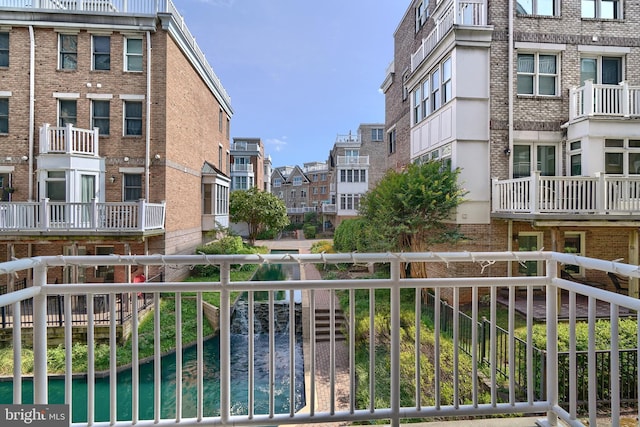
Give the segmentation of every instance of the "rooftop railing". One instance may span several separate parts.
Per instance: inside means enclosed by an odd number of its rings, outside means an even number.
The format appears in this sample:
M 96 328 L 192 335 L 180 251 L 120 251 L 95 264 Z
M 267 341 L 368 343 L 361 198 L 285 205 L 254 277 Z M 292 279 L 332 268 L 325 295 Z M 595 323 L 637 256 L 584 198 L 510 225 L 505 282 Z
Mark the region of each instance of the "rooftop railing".
M 539 172 L 535 170 L 530 177 L 502 180 L 494 179 L 492 195 L 493 212 L 530 213 L 555 213 L 622 214 L 635 215 L 640 209 L 640 175 L 628 176 L 598 174 L 594 177 L 570 176 L 541 176 Z
M 0 307 L 11 307 L 18 315 L 25 300 L 33 303 L 33 403 L 49 405 L 47 359 L 47 297 L 62 295 L 66 317 L 71 318 L 72 297 L 84 294 L 89 302 L 97 295 L 107 295 L 114 302 L 117 294 L 143 292 L 153 296 L 155 308 L 166 293 L 172 294 L 178 314 L 186 292 L 196 294 L 196 359 L 187 366 L 181 357 L 176 357 L 174 376 L 195 386 L 189 397 L 177 385 L 172 396 L 160 395 L 162 381 L 160 340 L 167 328 L 176 328 L 175 350 L 178 356 L 189 343 L 182 342 L 182 317 L 177 315 L 174 324 L 161 323 L 162 308 L 153 314 L 154 369 L 145 377 L 144 385 L 150 384 L 155 394 L 150 416 L 140 417 L 139 397 L 143 383 L 139 369 L 137 316 L 133 316 L 131 388 L 125 405 L 131 408 L 129 419 L 117 419 L 116 342 L 110 344 L 109 392 L 102 399 L 86 399 L 87 421 L 74 425 L 150 426 L 165 423 L 177 426 L 212 425 L 265 425 L 367 422 L 384 421 L 396 427 L 405 419 L 543 414 L 545 426 L 555 426 L 560 419 L 570 426 L 597 425 L 599 412 L 608 410 L 614 427 L 620 425 L 620 390 L 638 378 L 621 375 L 622 345 L 617 324 L 622 312 L 630 313 L 637 322 L 640 300 L 559 278 L 559 265 L 566 264 L 638 278 L 640 274 L 637 266 L 553 252 L 454 252 L 450 253 L 323 254 L 311 255 L 192 255 L 39 257 L 0 263 L 1 276 L 10 282 L 27 273 L 33 280 L 33 286 L 0 296 Z M 276 358 L 272 344 L 267 345 L 269 373 L 288 372 L 291 378 L 298 357 L 308 358 L 306 407 L 304 411 L 278 410 L 271 404 L 261 411 L 254 410 L 254 362 L 258 349 L 249 344 L 242 372 L 249 380 L 240 392 L 232 382 L 230 321 L 234 293 L 247 293 L 249 314 L 255 306 L 254 296 L 261 292 L 269 295 L 267 306 L 273 311 L 275 292 L 291 295 L 299 291 L 310 315 L 301 317 L 302 328 L 308 330 L 308 346 L 303 355 L 294 352 L 296 327 L 286 332 L 290 356 Z M 318 295 L 327 292 L 333 309 L 337 293 L 347 297 L 342 306 L 348 319 L 346 347 L 351 368 L 344 385 L 350 394 L 344 407 L 337 407 L 334 383 L 327 397 L 315 394 L 319 375 L 314 313 L 318 310 Z M 61 268 L 86 268 L 94 265 L 166 267 L 205 265 L 220 268 L 220 281 L 92 284 L 71 283 L 51 284 L 50 274 Z M 231 282 L 230 275 L 233 264 L 322 265 L 387 265 L 389 277 L 363 280 L 297 280 L 250 282 Z M 387 369 L 377 368 L 375 356 L 370 358 L 366 385 L 358 385 L 356 373 L 355 302 L 368 299 L 369 311 L 358 329 L 367 331 L 373 355 L 384 336 L 390 357 Z M 589 350 L 578 352 L 575 335 L 570 332 L 568 356 L 558 350 L 558 326 L 562 309 L 566 311 L 571 332 L 576 330 L 578 298 L 586 298 L 588 306 Z M 203 356 L 203 296 L 207 293 L 219 294 L 219 359 L 209 360 Z M 471 273 L 471 277 L 400 278 L 405 263 L 439 263 L 444 269 L 454 264 Z M 596 304 L 609 307 L 609 364 L 606 369 L 598 368 L 595 344 Z M 545 368 L 541 372 L 533 357 L 533 294 L 546 313 Z M 545 275 L 530 277 L 500 277 L 487 274 L 506 263 L 524 263 L 533 260 L 544 265 Z M 527 307 L 524 355 L 515 353 L 515 302 L 524 288 Z M 482 341 L 477 327 L 464 332 L 460 319 L 462 295 L 470 301 L 464 308 L 473 323 L 478 323 L 481 300 L 489 304 L 490 322 Z M 22 404 L 22 330 L 18 327 L 12 330 L 15 357 L 13 403 Z M 66 369 L 64 376 L 66 403 L 73 402 L 71 359 L 73 346 L 71 323 L 64 322 Z M 219 374 L 208 378 L 220 387 L 219 404 L 214 408 L 205 404 L 204 373 L 219 364 Z M 508 326 L 498 339 L 496 315 L 500 288 L 508 293 Z M 84 396 L 96 397 L 95 353 L 88 351 Z M 453 376 L 445 378 L 439 369 L 440 353 L 445 341 L 451 341 Z M 424 347 L 428 338 L 422 335 L 423 308 L 431 303 L 434 320 L 432 345 Z M 386 385 L 379 395 L 391 397 L 387 405 L 372 395 L 368 401 L 356 400 L 358 386 L 373 390 L 373 385 Z M 448 294 L 453 315 L 446 333 L 442 332 L 439 301 Z M 271 376 L 267 400 L 272 403 L 276 394 L 284 394 L 291 401 L 297 399 L 295 383 L 276 390 Z M 336 381 L 336 346 L 331 344 L 327 365 L 329 381 Z M 588 385 L 586 415 L 578 417 L 578 399 L 584 398 L 577 388 L 586 381 Z M 410 339 L 417 357 L 401 359 L 401 337 Z M 96 405 L 110 406 L 107 419 L 95 421 Z M 562 402 L 559 397 L 559 368 L 568 383 Z M 388 304 L 390 310 L 388 322 L 376 322 L 381 307 Z M 401 371 L 409 371 L 417 380 L 416 384 L 401 383 Z M 257 333 L 249 320 L 246 342 L 253 343 Z M 87 347 L 92 350 L 95 339 L 91 325 L 87 330 Z M 458 366 L 466 351 L 472 362 L 466 370 Z M 415 307 L 412 315 L 400 309 L 410 295 L 409 304 Z M 429 347 L 434 365 L 420 363 Z M 328 399 L 330 410 L 319 410 L 317 400 Z M 568 296 L 568 310 L 559 306 L 560 295 Z M 94 304 L 88 303 L 89 325 L 93 324 Z M 463 394 L 459 385 L 472 384 L 470 395 Z M 517 393 L 517 381 L 527 384 L 524 394 Z M 296 319 L 294 304 L 289 305 L 289 319 Z M 426 389 L 431 390 L 436 401 L 426 401 Z M 163 418 L 162 411 L 173 408 L 173 417 Z M 606 396 L 601 395 L 603 383 L 610 384 Z M 250 404 L 244 407 L 235 403 L 241 397 Z M 432 303 L 423 298 L 425 291 L 433 295 Z M 274 328 L 268 332 L 270 344 L 274 342 Z M 335 322 L 331 321 L 331 335 L 336 336 Z M 639 334 L 632 346 L 638 349 Z M 115 320 L 115 303 L 110 306 Z M 133 297 L 134 313 L 138 300 Z

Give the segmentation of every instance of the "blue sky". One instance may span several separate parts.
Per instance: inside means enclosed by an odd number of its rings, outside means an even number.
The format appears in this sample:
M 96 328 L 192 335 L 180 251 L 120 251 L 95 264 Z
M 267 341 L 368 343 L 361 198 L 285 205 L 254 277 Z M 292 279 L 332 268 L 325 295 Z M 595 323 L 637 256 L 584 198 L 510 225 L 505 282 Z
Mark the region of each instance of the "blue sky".
M 360 123 L 384 123 L 384 96 L 379 90 L 387 67 L 393 58 L 393 34 L 410 0 L 173 0 L 199 45 L 230 96 L 234 113 L 231 126 L 231 137 L 260 137 L 265 144 L 266 154 L 271 156 L 274 166 L 291 165 L 326 160 L 337 134 L 355 133 Z

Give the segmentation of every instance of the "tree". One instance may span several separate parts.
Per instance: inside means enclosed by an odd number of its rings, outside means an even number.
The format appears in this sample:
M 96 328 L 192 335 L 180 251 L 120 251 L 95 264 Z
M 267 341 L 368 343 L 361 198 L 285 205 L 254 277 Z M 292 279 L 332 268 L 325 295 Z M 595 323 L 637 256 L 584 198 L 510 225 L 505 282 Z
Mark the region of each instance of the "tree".
M 282 201 L 272 194 L 260 190 L 254 187 L 245 191 L 235 191 L 231 193 L 229 205 L 230 220 L 233 222 L 247 222 L 249 233 L 249 242 L 253 245 L 259 233 L 263 230 L 267 229 L 279 231 L 289 224 L 286 207 Z
M 374 250 L 425 252 L 430 245 L 437 242 L 454 241 L 458 235 L 456 227 L 451 225 L 452 216 L 457 206 L 462 202 L 465 191 L 458 186 L 457 179 L 460 170 L 445 170 L 440 162 L 428 162 L 420 165 L 411 163 L 403 172 L 388 171 L 377 186 L 364 195 L 360 202 L 360 214 L 367 222 L 367 228 L 371 237 L 369 241 L 377 245 Z M 412 277 L 426 277 L 426 269 L 424 265 L 414 264 L 411 268 Z

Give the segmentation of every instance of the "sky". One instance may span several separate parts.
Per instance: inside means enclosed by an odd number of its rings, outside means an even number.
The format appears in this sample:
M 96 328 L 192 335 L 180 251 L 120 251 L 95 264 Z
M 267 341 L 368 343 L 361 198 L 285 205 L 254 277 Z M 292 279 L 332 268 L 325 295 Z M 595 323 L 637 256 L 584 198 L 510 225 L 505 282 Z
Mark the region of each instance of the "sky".
M 380 90 L 388 66 L 393 59 L 393 34 L 410 2 L 405 0 L 173 0 L 187 25 L 231 99 L 234 114 L 231 120 L 231 138 L 252 137 L 262 138 L 266 155 L 271 157 L 273 166 L 296 165 L 314 161 L 326 161 L 337 136 L 356 132 L 360 123 L 384 123 L 384 96 Z

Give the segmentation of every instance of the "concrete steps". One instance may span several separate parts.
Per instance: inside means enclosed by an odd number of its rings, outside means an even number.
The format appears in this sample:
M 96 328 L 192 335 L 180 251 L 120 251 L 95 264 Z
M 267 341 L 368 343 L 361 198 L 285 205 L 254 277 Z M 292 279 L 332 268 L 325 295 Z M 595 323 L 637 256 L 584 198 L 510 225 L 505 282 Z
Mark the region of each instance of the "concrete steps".
M 331 313 L 329 309 L 320 308 L 315 310 L 315 324 L 316 342 L 329 342 L 331 337 Z M 345 333 L 347 328 L 347 322 L 343 312 L 339 309 L 336 309 L 334 317 L 335 335 L 335 341 L 346 341 Z

